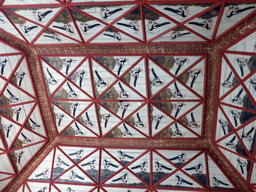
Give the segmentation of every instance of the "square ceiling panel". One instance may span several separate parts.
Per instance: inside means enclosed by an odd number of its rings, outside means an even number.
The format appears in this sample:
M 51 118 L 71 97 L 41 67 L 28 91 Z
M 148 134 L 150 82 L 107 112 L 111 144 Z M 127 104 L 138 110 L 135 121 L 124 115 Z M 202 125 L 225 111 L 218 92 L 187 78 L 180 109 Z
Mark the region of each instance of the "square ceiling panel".
M 136 55 L 132 56 L 124 55 L 109 55 L 105 56 L 99 55 L 85 57 L 68 55 L 64 57 L 58 56 L 49 57 L 44 56 L 40 56 L 41 65 L 44 76 L 45 84 L 55 123 L 59 135 L 68 136 L 93 137 L 122 138 L 202 138 L 203 128 L 203 119 L 205 96 L 205 81 L 206 59 L 205 55 Z

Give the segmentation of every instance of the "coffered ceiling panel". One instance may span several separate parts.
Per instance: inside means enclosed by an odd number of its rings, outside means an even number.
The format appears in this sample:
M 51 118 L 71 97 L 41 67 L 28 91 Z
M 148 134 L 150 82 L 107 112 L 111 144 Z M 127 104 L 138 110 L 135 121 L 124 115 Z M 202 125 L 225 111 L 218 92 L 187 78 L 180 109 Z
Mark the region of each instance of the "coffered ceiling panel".
M 60 135 L 68 136 L 130 138 L 202 138 L 203 117 L 205 92 L 205 76 L 206 64 L 205 55 L 188 56 L 184 55 L 136 55 L 132 56 L 120 55 L 77 57 L 71 55 L 67 57 L 47 57 L 41 56 L 40 59 L 45 81 L 45 87 L 48 93 L 53 115 L 57 129 Z
M 55 146 L 42 161 L 31 175 L 27 179 L 25 183 L 20 187 L 19 191 L 24 191 L 28 190 L 33 191 L 85 191 L 83 190 L 92 191 L 156 191 L 160 192 L 165 191 L 204 191 L 215 190 L 236 191 L 236 189 L 231 181 L 223 172 L 210 155 L 205 150 L 178 150 L 148 149 L 98 148 L 94 148 L 66 146 Z
M 252 185 L 256 183 L 255 173 L 256 169 L 255 162 L 255 138 L 256 134 L 255 129 L 255 91 L 256 91 L 254 82 L 255 80 L 255 36 L 256 32 L 255 31 L 246 37 L 228 48 L 222 55 L 222 71 L 220 79 L 220 104 L 218 110 L 218 115 L 216 125 L 216 144 L 221 151 L 236 169 L 238 173 L 242 176 L 247 183 Z
M 0 190 L 2 190 L 26 165 L 47 141 L 47 135 L 42 118 L 37 98 L 31 77 L 30 70 L 27 62 L 27 58 L 25 54 L 6 44 L 1 42 L 0 45 L 1 49 L 0 54 L 0 127 L 1 134 L 0 139 L 0 157 L 1 161 L 0 168 Z

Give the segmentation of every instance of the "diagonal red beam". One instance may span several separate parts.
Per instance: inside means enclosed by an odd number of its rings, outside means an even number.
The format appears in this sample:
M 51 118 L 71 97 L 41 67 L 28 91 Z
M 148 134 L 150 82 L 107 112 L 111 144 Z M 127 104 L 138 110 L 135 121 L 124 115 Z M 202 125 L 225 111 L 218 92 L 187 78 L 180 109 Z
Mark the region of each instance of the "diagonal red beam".
M 212 35 L 211 41 L 214 41 L 216 37 L 217 32 L 219 27 L 220 22 L 222 18 L 225 6 L 225 2 L 222 2 L 219 14 L 216 22 L 214 31 Z

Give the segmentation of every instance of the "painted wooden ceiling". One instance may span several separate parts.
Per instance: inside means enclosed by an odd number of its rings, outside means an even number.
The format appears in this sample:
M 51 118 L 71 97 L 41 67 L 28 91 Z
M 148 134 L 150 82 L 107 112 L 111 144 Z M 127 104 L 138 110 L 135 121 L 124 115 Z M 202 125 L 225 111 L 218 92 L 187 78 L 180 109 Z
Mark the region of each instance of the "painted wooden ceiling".
M 23 170 L 48 141 L 48 137 L 40 105 L 44 105 L 50 109 L 54 128 L 60 138 L 89 138 L 134 140 L 199 140 L 204 138 L 207 71 L 207 55 L 202 53 L 178 54 L 149 53 L 145 54 L 136 53 L 132 54 L 38 54 L 39 64 L 37 68 L 44 82 L 44 91 L 47 96 L 47 103 L 40 103 L 34 84 L 27 54 L 2 41 L 0 45 L 0 168 L 0 191 L 4 190 Z M 69 45 L 115 45 L 136 44 L 141 45 L 202 43 L 210 45 L 222 37 L 239 24 L 256 13 L 256 4 L 252 1 L 241 3 L 236 2 L 212 1 L 205 3 L 199 3 L 141 0 L 126 1 L 74 0 L 47 0 L 43 2 L 38 0 L 3 0 L 0 5 L 0 30 L 21 41 L 28 46 Z M 68 146 L 63 144 L 54 146 L 25 180 L 16 190 L 21 192 L 80 191 L 140 191 L 153 192 L 176 191 L 239 191 L 236 185 L 227 175 L 206 149 L 161 149 L 157 147 L 151 148 L 121 148 Z M 256 31 L 254 30 L 248 35 L 221 52 L 219 87 L 216 120 L 214 127 L 215 133 L 214 144 L 233 167 L 241 178 L 251 189 L 256 191 L 256 172 L 255 125 L 256 84 L 255 69 Z
M 228 32 L 231 28 L 251 15 L 255 13 L 255 3 L 224 3 L 224 1 L 201 3 L 172 3 L 169 1 L 139 1 L 135 0 L 129 1 L 116 1 L 74 0 L 65 2 L 58 0 L 49 0 L 45 1 L 35 0 L 12 0 L 10 1 L 4 1 L 1 6 L 0 18 L 1 28 L 16 37 L 31 45 L 62 44 L 101 44 L 105 43 L 116 44 L 125 44 L 129 43 L 140 44 L 171 43 L 183 42 L 200 43 L 210 43 L 216 40 Z

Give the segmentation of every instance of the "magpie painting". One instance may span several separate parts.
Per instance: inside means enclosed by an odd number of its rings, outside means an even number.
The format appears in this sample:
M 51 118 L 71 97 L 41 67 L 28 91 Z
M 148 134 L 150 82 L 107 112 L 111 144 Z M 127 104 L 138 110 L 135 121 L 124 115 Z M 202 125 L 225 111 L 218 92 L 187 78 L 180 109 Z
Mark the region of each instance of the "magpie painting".
M 231 71 L 228 76 L 224 81 L 222 84 L 222 86 L 228 88 L 232 88 L 233 86 L 233 84 L 230 79 L 231 79 L 232 75 L 233 72 Z
M 122 8 L 118 8 L 113 10 L 109 10 L 108 8 L 104 7 L 102 8 L 101 9 L 101 15 L 103 19 L 107 19 L 111 16 L 117 13 L 118 12 L 124 10 Z
M 182 4 L 184 5 L 181 5 L 178 9 L 174 9 L 169 7 L 165 7 L 164 10 L 165 10 L 180 16 L 184 18 L 187 17 L 188 9 L 188 5 Z
M 94 28 L 101 25 L 102 24 L 96 23 L 98 24 L 92 24 L 90 25 L 86 23 L 80 23 L 80 27 L 83 33 L 85 33 Z
M 128 23 L 117 22 L 117 25 L 123 26 L 127 28 L 131 29 L 135 31 L 136 31 L 140 30 L 138 28 L 138 21 L 137 20 L 133 20 Z
M 225 14 L 227 18 L 230 18 L 234 16 L 235 15 L 237 15 L 244 12 L 248 10 L 255 9 L 256 7 L 256 6 L 249 6 L 241 9 L 236 5 L 234 4 L 229 6 L 227 12 L 226 10 L 226 14 Z
M 202 28 L 204 28 L 208 30 L 212 28 L 213 23 L 212 19 L 209 19 L 205 20 L 201 22 L 190 22 L 187 24 L 198 26 Z
M 20 27 L 22 28 L 23 32 L 27 34 L 33 30 L 34 29 L 38 28 L 39 27 L 35 25 L 33 26 L 28 27 L 25 25 L 21 24 Z
M 32 12 L 38 21 L 43 21 L 44 18 L 49 14 L 53 12 L 54 11 L 49 10 L 44 12 L 42 12 L 38 10 L 35 10 Z
M 67 32 L 71 34 L 75 32 L 73 30 L 71 24 L 63 24 L 65 25 L 61 27 L 59 26 L 53 25 L 53 27 Z
M 171 24 L 171 22 L 167 22 L 157 23 L 157 22 L 153 20 L 149 20 L 148 23 L 148 29 L 150 32 L 156 30 L 154 29 L 158 29 L 164 26 Z

